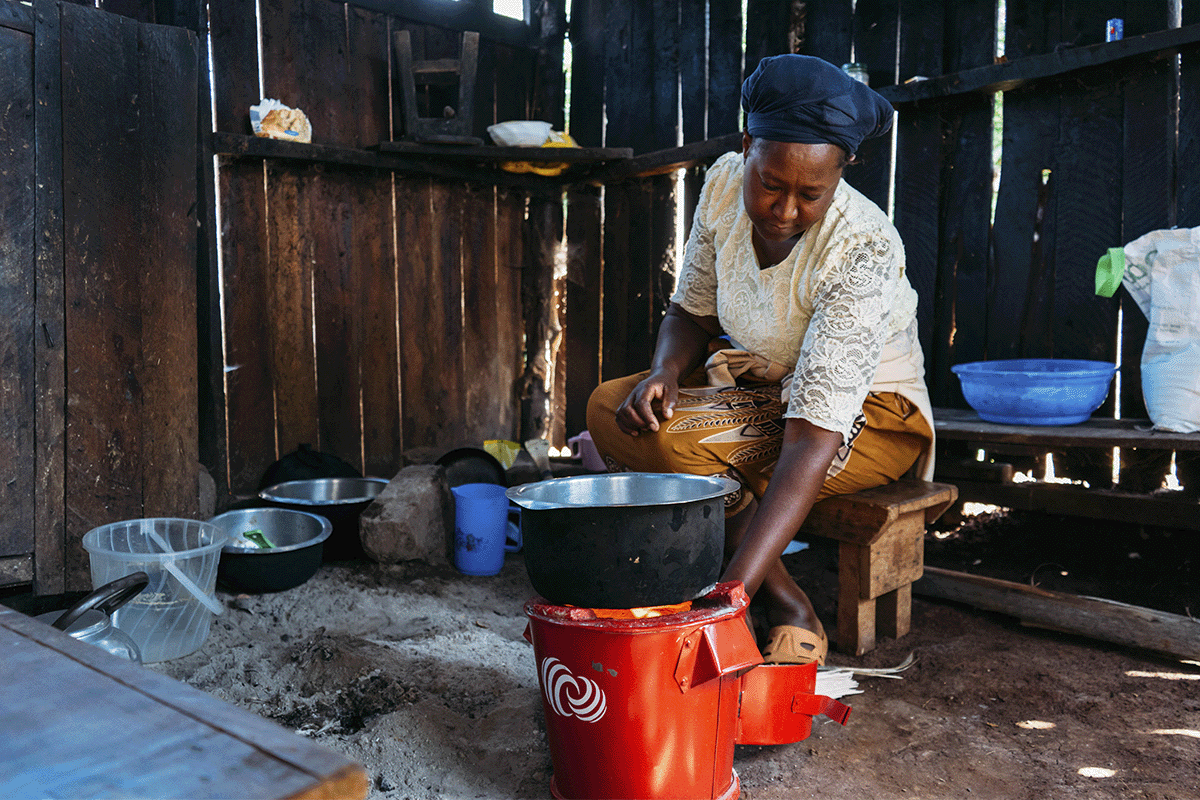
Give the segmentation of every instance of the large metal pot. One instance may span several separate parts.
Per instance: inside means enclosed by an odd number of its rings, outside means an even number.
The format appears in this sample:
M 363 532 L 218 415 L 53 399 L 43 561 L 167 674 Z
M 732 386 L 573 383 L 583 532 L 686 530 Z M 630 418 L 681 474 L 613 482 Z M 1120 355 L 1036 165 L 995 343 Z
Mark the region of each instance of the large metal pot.
M 724 496 L 738 488 L 734 481 L 719 477 L 676 474 L 618 473 L 559 478 L 511 488 L 507 496 L 521 508 L 521 525 L 526 567 L 535 590 L 550 603 L 595 608 L 632 608 L 673 604 L 692 600 L 710 590 L 720 577 L 724 539 Z

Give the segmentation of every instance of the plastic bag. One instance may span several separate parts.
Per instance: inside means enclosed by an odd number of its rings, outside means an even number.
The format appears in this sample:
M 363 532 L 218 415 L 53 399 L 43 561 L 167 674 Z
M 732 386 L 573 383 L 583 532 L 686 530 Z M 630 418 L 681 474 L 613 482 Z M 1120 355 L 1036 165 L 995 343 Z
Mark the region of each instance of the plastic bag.
M 1156 428 L 1185 433 L 1200 431 L 1200 226 L 1196 228 L 1152 231 L 1124 246 L 1125 267 L 1121 282 L 1149 320 L 1149 327 L 1141 358 L 1142 388 L 1148 413 Z

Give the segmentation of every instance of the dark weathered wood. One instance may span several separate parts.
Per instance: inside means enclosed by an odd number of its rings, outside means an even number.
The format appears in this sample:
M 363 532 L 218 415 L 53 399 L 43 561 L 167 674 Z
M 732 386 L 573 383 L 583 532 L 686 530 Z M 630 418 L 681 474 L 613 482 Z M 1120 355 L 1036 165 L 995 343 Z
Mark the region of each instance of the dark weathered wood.
M 1176 159 L 1176 213 L 1175 224 L 1181 227 L 1200 227 L 1200 50 L 1189 48 L 1180 52 L 1178 149 Z M 1200 5 L 1190 4 L 1183 9 L 1184 24 L 1194 28 L 1200 21 Z
M 274 401 L 274 422 L 277 456 L 290 452 L 305 442 L 319 448 L 319 404 L 314 346 L 313 269 L 315 259 L 313 231 L 307 230 L 313 213 L 315 168 L 296 169 L 270 161 L 266 173 L 267 255 L 264 266 L 267 283 L 265 304 L 262 308 L 268 327 L 268 335 L 264 343 Z
M 1070 144 L 1057 147 L 1051 182 L 1056 212 L 1053 258 L 1054 270 L 1053 307 L 1053 356 L 1064 358 L 1080 358 L 1114 361 L 1116 348 L 1116 301 L 1094 295 L 1096 260 L 1110 247 L 1121 246 L 1122 187 L 1121 183 L 1123 98 L 1111 88 L 1119 79 L 1115 71 L 1100 69 L 1059 88 L 1061 114 L 1057 141 Z M 1100 413 L 1111 413 L 1113 398 L 1109 398 Z
M 601 242 L 601 203 L 599 187 L 575 187 L 567 192 L 566 245 L 566 307 L 564 332 L 566 348 L 565 361 L 566 380 L 565 395 L 566 402 L 565 425 L 569 437 L 586 429 L 586 405 L 592 391 L 600 382 L 601 281 L 602 277 Z
M 1173 193 L 1162 189 L 1172 184 L 1173 154 L 1170 147 L 1147 146 L 1148 141 L 1170 142 L 1174 137 L 1173 127 L 1174 69 L 1170 61 L 1157 61 L 1128 73 L 1123 87 L 1124 101 L 1121 195 L 1122 244 L 1151 231 L 1170 227 L 1175 217 Z M 1120 293 L 1116 303 L 1124 310 L 1121 331 L 1124 358 L 1121 367 L 1121 396 L 1118 401 L 1122 417 L 1141 417 L 1147 414 L 1141 392 L 1140 355 L 1148 326 L 1144 317 L 1124 293 Z
M 771 0 L 748 0 L 746 5 L 745 50 L 743 76 L 750 76 L 763 58 L 789 52 L 788 36 L 790 20 L 790 4 L 775 2 Z
M 652 77 L 652 106 L 650 138 L 643 149 L 657 150 L 672 147 L 682 143 L 680 112 L 679 76 L 680 68 L 679 35 L 680 31 L 680 0 L 652 0 L 650 21 L 653 44 L 651 67 Z
M 347 310 L 361 329 L 361 345 L 357 379 L 361 394 L 363 474 L 391 478 L 402 466 L 401 416 L 399 390 L 399 347 L 396 311 L 397 281 L 391 175 L 373 173 L 359 176 L 354 182 L 351 203 L 353 222 L 350 262 L 358 273 L 361 292 L 356 306 Z M 407 336 L 410 326 L 401 325 Z
M 486 11 L 480 12 L 479 7 L 469 3 L 430 3 L 425 0 L 355 0 L 354 5 L 371 10 L 394 15 L 416 23 L 436 26 L 460 31 L 467 30 L 478 31 L 485 38 L 514 47 L 533 48 L 537 43 L 537 31 L 531 26 L 521 21 Z
M 34 556 L 29 554 L 0 557 L 0 587 L 23 584 L 28 585 L 34 581 Z
M 142 450 L 141 299 L 139 281 L 142 253 L 141 160 L 152 155 L 140 151 L 136 77 L 139 73 L 137 23 L 131 19 L 73 5 L 62 5 L 63 125 L 64 247 L 67 377 L 67 464 L 66 468 L 67 528 L 66 563 L 68 590 L 89 586 L 87 558 L 78 541 L 91 527 L 117 520 L 142 516 L 141 476 Z
M 566 30 L 567 26 L 565 0 L 543 0 L 538 6 L 537 25 L 540 35 L 534 68 L 534 80 L 531 91 L 533 118 L 550 122 L 555 130 L 562 130 L 565 124 L 566 77 L 563 69 Z
M 653 98 L 653 21 L 648 3 L 634 4 L 610 4 L 604 21 L 607 41 L 616 45 L 605 49 L 604 144 L 610 147 L 633 147 L 636 153 L 654 150 L 653 113 L 647 113 L 648 98 Z
M 627 147 L 599 148 L 555 148 L 485 145 L 434 145 L 400 141 L 379 143 L 376 149 L 382 154 L 432 157 L 449 161 L 495 166 L 500 161 L 526 161 L 540 164 L 547 163 L 588 164 L 600 162 L 632 160 L 633 150 Z
M 35 16 L 34 7 L 13 2 L 8 2 L 0 5 L 0 27 L 2 27 L 32 35 L 35 29 Z
M 258 103 L 261 99 L 258 83 L 258 36 L 256 16 L 256 0 L 226 0 L 209 6 L 209 15 L 211 59 L 216 130 L 240 134 L 251 134 L 249 107 Z
M 1036 482 L 1011 484 L 986 484 L 955 480 L 961 500 L 992 504 L 1008 508 L 1066 516 L 1108 520 L 1125 523 L 1200 531 L 1200 506 L 1194 498 L 1180 497 L 1173 493 L 1149 495 L 1068 485 Z
M 1007 62 L 945 75 L 927 80 L 879 89 L 880 93 L 895 104 L 912 102 L 968 92 L 1009 91 L 1030 82 L 1039 82 L 1045 79 L 1069 76 L 1073 72 L 1128 59 L 1155 59 L 1169 56 L 1177 48 L 1182 52 L 1191 52 L 1200 41 L 1200 25 L 1191 25 L 1133 37 L 1081 47 L 1071 47 L 1039 55 L 1014 58 L 1010 40 L 1006 40 Z M 1101 28 L 1104 22 L 1098 18 Z M 907 80 L 902 70 L 902 79 Z
M 506 46 L 499 45 L 494 48 L 493 55 L 496 73 L 495 88 L 495 116 L 497 121 L 524 120 L 533 119 L 532 106 L 529 88 L 534 83 L 534 55 L 528 51 Z
M 417 330 L 440 331 L 445 323 L 436 266 L 432 259 L 430 179 L 410 178 L 396 181 L 395 197 L 396 213 L 398 311 L 404 331 Z M 445 344 L 441 336 L 406 336 L 401 337 L 400 367 L 402 439 L 404 449 L 439 445 L 438 426 L 446 422 L 437 409 L 442 398 L 429 394 L 438 389 L 435 381 L 429 388 L 428 381 L 437 377 L 437 362 L 445 358 Z
M 0 723 L 6 745 L 0 757 L 0 790 L 7 796 L 25 796 L 33 792 L 46 797 L 157 796 L 185 797 L 222 796 L 249 798 L 332 797 L 365 798 L 369 789 L 367 772 L 342 754 L 316 744 L 257 715 L 235 707 L 177 681 L 114 656 L 13 611 L 0 608 L 0 659 L 7 677 L 0 690 L 9 712 Z
M 614 184 L 635 177 L 642 178 L 672 172 L 676 170 L 710 162 L 724 153 L 741 149 L 742 137 L 740 132 L 725 135 L 705 141 L 686 144 L 682 146 L 643 154 L 626 159 L 610 162 L 592 170 L 590 177 L 592 181 L 604 184 Z
M 490 439 L 511 438 L 511 432 L 502 428 L 509 393 L 501 390 L 506 381 L 496 357 L 501 317 L 514 311 L 501 303 L 497 276 L 495 190 L 470 190 L 462 199 L 462 285 L 463 319 L 462 342 L 464 409 L 464 439 L 480 442 Z
M 138 138 L 141 221 L 139 263 L 140 324 L 141 456 L 134 468 L 141 476 L 141 516 L 173 516 L 191 518 L 198 514 L 198 487 L 197 326 L 179 321 L 196 319 L 197 195 L 197 131 L 199 44 L 191 30 L 160 25 L 141 25 L 138 29 Z
M 348 80 L 353 89 L 350 97 L 353 106 L 351 124 L 353 135 L 347 142 L 353 146 L 365 147 L 390 138 L 389 121 L 389 57 L 386 16 L 353 5 L 347 5 L 347 36 L 348 42 L 346 56 L 349 66 Z
M 384 210 L 362 208 L 355 201 L 358 186 L 368 176 L 352 171 L 323 169 L 315 175 L 304 210 L 310 215 L 302 221 L 306 237 L 311 238 L 314 339 L 315 343 L 318 440 L 320 450 L 339 456 L 362 470 L 362 427 L 361 404 L 362 370 L 369 365 L 363 342 L 362 305 L 365 295 L 363 284 L 370 265 L 358 262 L 355 241 L 368 236 L 379 237 L 383 232 L 375 225 L 368 225 L 364 231 L 358 231 L 359 216 L 367 218 Z
M 525 226 L 527 199 L 522 193 L 498 191 L 496 195 L 496 263 L 497 298 L 501 310 L 498 315 L 495 354 L 499 377 L 495 388 L 506 398 L 505 405 L 497 408 L 499 429 L 506 432 L 505 438 L 515 441 L 524 441 L 520 437 L 519 383 L 524 370 L 524 322 L 522 300 L 522 284 L 525 260 L 523 233 Z
M 102 0 L 95 5 L 107 12 L 117 14 L 145 23 L 157 23 L 154 0 Z
M 946 125 L 948 169 L 942 175 L 937 283 L 934 295 L 922 295 L 921 301 L 932 307 L 932 347 L 926 365 L 927 382 L 934 402 L 940 405 L 961 404 L 960 382 L 949 370 L 953 364 L 984 359 L 987 342 L 987 305 L 988 234 L 991 222 L 992 132 L 993 99 L 984 96 L 962 98 L 955 103 Z
M 896 67 L 896 38 L 898 34 L 899 8 L 896 0 L 871 0 L 856 5 L 853 18 L 855 59 L 866 66 L 870 85 L 877 87 L 895 83 Z M 893 129 L 887 135 L 864 141 L 856 154 L 856 164 L 844 172 L 845 180 L 886 211 L 889 209 L 892 172 L 891 153 L 893 139 L 897 132 Z M 847 51 L 841 61 L 848 61 L 851 54 Z
M 921 298 L 928 300 L 918 307 L 919 332 L 923 348 L 928 354 L 933 333 L 934 305 L 927 301 L 935 296 L 938 274 L 939 219 L 941 179 L 940 171 L 930 166 L 941 163 L 941 120 L 937 109 L 917 108 L 899 117 L 897 133 L 896 193 L 894 221 L 904 244 L 908 279 Z
M 952 364 L 983 359 L 986 353 L 988 236 L 991 225 L 993 122 L 996 97 L 980 94 L 955 99 L 944 111 L 943 131 L 947 166 L 942 175 L 937 287 L 934 296 L 921 298 L 934 306 L 931 358 L 926 361 L 927 383 L 936 404 L 962 404 L 959 381 L 948 371 Z M 945 60 L 946 69 L 955 71 L 993 63 L 995 38 L 995 5 L 989 0 L 973 0 L 946 5 L 947 50 Z
M 742 42 L 741 33 L 743 25 L 741 0 L 709 0 L 709 42 L 708 49 L 707 122 L 705 137 L 709 139 L 738 132 L 743 128 L 740 106 L 740 89 L 742 81 Z M 702 24 L 698 18 L 694 24 Z
M 1053 426 L 1011 425 L 983 421 L 971 410 L 938 408 L 934 410 L 935 430 L 939 440 L 950 440 L 1006 443 L 1043 446 L 1051 449 L 1076 445 L 1096 447 L 1130 447 L 1200 451 L 1200 434 L 1184 434 L 1152 429 L 1150 421 L 1145 419 L 1108 419 L 1096 417 L 1078 425 Z
M 34 36 L 0 23 L 0 95 L 5 101 L 0 107 L 0 168 L 0 362 L 5 365 L 0 377 L 0 463 L 4 463 L 4 480 L 0 482 L 0 507 L 6 511 L 0 522 L 0 556 L 25 555 L 34 552 L 36 523 L 36 403 L 37 353 L 35 319 L 37 234 L 35 176 L 36 159 L 34 105 Z
M 1023 623 L 1127 646 L 1145 649 L 1184 659 L 1200 658 L 1200 622 L 1192 618 L 1104 599 L 1056 592 L 1022 584 L 926 566 L 924 577 L 913 585 L 914 591 L 920 595 L 959 602 L 1019 618 Z
M 235 496 L 256 493 L 265 470 L 276 460 L 274 391 L 271 381 L 270 273 L 268 269 L 267 212 L 265 188 L 266 166 L 262 161 L 223 159 L 219 173 L 222 229 L 221 248 L 224 307 L 224 361 L 215 362 L 224 379 L 226 419 L 222 419 L 222 435 L 228 434 L 228 491 Z
M 35 57 L 33 63 L 36 138 L 35 169 L 40 179 L 36 182 L 35 219 L 37 246 L 35 257 L 36 287 L 34 330 L 36 398 L 36 522 L 34 591 L 54 595 L 66 591 L 65 574 L 66 527 L 65 506 L 65 411 L 66 405 L 64 277 L 63 270 L 64 241 L 62 93 L 60 19 L 57 5 L 49 0 L 39 0 L 36 9 Z
M 987 358 L 993 359 L 1052 355 L 1044 349 L 1049 340 L 1049 310 L 1043 305 L 1052 299 L 1046 254 L 1053 251 L 1053 221 L 1055 217 L 1048 183 L 1043 184 L 1043 171 L 1053 167 L 1057 140 L 1059 102 L 1057 96 L 1038 93 L 1031 87 L 1006 92 L 1004 98 L 1004 145 L 992 240 L 992 261 L 989 271 Z
M 604 68 L 606 56 L 605 18 L 609 4 L 601 0 L 573 0 L 570 28 L 570 38 L 572 46 L 571 95 L 570 105 L 571 135 L 582 147 L 600 147 L 603 143 L 603 117 L 605 81 Z
M 821 58 L 837 66 L 850 62 L 851 46 L 854 33 L 853 4 L 850 0 L 826 0 L 816 3 L 803 3 L 802 19 L 797 19 L 794 4 L 789 21 L 789 46 L 779 52 L 793 52 L 795 46 L 799 44 L 799 52 Z M 799 29 L 803 24 L 803 34 Z
M 464 350 L 465 336 L 462 302 L 464 287 L 463 261 L 465 257 L 462 238 L 464 209 L 458 185 L 433 180 L 430 194 L 431 212 L 429 217 L 432 279 L 439 283 L 432 301 L 441 303 L 439 336 L 443 339 L 443 361 L 429 363 L 426 374 L 430 377 L 424 387 L 424 403 L 435 401 L 442 416 L 439 425 L 441 432 L 440 444 L 447 447 L 463 443 L 463 433 L 467 425 L 465 419 L 465 387 L 469 378 L 465 372 Z
M 354 144 L 353 92 L 347 92 L 346 26 L 343 6 L 326 0 L 262 0 L 260 14 L 263 81 L 265 95 L 303 111 L 310 121 L 313 142 L 345 145 Z
M 486 170 L 472 164 L 461 165 L 454 163 L 455 159 L 434 159 L 427 155 L 415 154 L 411 157 L 356 148 L 298 143 L 245 135 L 216 132 L 211 136 L 214 153 L 249 158 L 266 158 L 290 161 L 361 166 L 392 170 L 409 175 L 428 175 L 470 184 L 483 184 L 511 187 L 537 191 L 554 191 L 564 183 L 574 179 L 569 174 L 563 178 L 505 172 L 499 169 L 499 162 L 492 161 Z M 521 156 L 534 155 L 528 151 Z
M 708 95 L 706 74 L 709 55 L 706 49 L 707 32 L 705 19 L 708 13 L 708 0 L 678 0 L 678 30 L 677 34 L 682 142 L 687 143 L 705 139 L 706 110 Z

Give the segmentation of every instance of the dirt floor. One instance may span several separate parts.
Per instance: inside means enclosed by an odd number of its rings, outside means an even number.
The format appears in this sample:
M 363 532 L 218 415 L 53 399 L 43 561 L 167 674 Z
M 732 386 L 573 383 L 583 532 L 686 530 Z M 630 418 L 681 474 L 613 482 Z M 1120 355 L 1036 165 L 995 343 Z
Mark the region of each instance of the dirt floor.
M 894 666 L 913 653 L 917 662 L 897 680 L 863 678 L 846 727 L 821 718 L 807 740 L 787 746 L 737 746 L 734 765 L 746 800 L 818 797 L 887 798 L 1149 798 L 1177 800 L 1200 797 L 1200 665 L 1019 625 L 1013 619 L 951 603 L 914 599 L 912 633 L 857 659 L 833 653 L 830 663 L 866 667 Z M 269 596 L 220 595 L 228 607 L 199 653 L 150 667 L 277 721 L 360 761 L 372 775 L 372 798 L 546 798 L 552 771 L 531 645 L 524 639 L 523 603 L 533 595 L 519 554 L 510 554 L 500 576 L 479 579 L 413 562 L 390 567 L 358 562 L 327 565 L 302 587 Z M 1200 550 L 1194 535 L 1035 515 L 1002 514 L 972 519 L 945 538 L 929 535 L 926 563 L 1189 614 L 1200 610 Z M 836 550 L 819 539 L 808 550 L 785 557 L 791 570 L 811 593 L 827 627 L 835 628 Z

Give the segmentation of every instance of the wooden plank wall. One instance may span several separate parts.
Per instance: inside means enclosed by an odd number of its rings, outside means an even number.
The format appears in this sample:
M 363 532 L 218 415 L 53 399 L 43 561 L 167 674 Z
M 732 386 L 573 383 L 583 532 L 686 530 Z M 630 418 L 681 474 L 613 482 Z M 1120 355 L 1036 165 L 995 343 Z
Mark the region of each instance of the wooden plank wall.
M 219 167 L 223 309 L 210 309 L 224 335 L 225 450 L 213 454 L 218 468 L 227 464 L 227 490 L 235 496 L 256 492 L 263 472 L 277 458 L 303 443 L 338 455 L 368 474 L 389 477 L 401 468 L 405 451 L 439 452 L 493 438 L 516 439 L 521 435 L 517 386 L 524 365 L 521 290 L 525 197 L 482 184 L 470 185 L 363 168 L 224 158 Z M 365 148 L 390 139 L 400 110 L 391 103 L 390 33 L 407 28 L 426 58 L 457 57 L 460 33 L 326 0 L 269 0 L 260 5 L 263 94 L 304 110 L 313 124 L 313 142 Z M 217 130 L 246 133 L 248 106 L 258 101 L 258 43 L 253 0 L 232 0 L 211 6 Z M 535 53 L 483 39 L 474 113 L 478 132 L 499 119 L 526 118 Z
M 922 297 L 918 321 L 934 405 L 966 407 L 950 366 L 967 361 L 1016 357 L 1115 359 L 1122 350 L 1121 388 L 1098 413 L 1144 416 L 1138 362 L 1147 322 L 1126 297 L 1096 298 L 1092 287 L 1095 262 L 1109 248 L 1170 225 L 1195 226 L 1200 216 L 1199 60 L 1194 47 L 1180 55 L 1178 143 L 1175 132 L 1176 77 L 1173 57 L 1135 59 L 1028 82 L 997 95 L 979 92 L 898 104 L 893 197 L 890 140 L 869 142 L 846 179 L 893 214 L 906 246 L 909 278 Z M 741 10 L 723 0 L 637 3 L 614 9 L 590 0 L 576 0 L 571 36 L 574 49 L 572 129 L 586 143 L 630 146 L 640 153 L 738 130 L 737 87 L 762 57 L 790 51 L 814 55 L 839 65 L 853 59 L 865 64 L 875 88 L 992 65 L 997 58 L 996 0 L 937 3 L 899 3 L 894 0 L 814 0 L 803 3 L 748 0 L 744 52 L 740 59 Z M 603 300 L 570 299 L 567 332 L 573 353 L 590 361 L 569 371 L 566 416 L 571 430 L 582 424 L 582 408 L 595 381 L 645 369 L 673 278 L 673 250 L 662 240 L 658 212 L 680 202 L 689 216 L 704 169 L 687 174 L 684 197 L 672 199 L 661 176 L 604 187 L 600 204 L 589 189 L 573 192 L 568 223 L 572 254 L 571 291 L 602 285 Z M 1123 18 L 1126 38 L 1169 28 L 1170 1 L 1090 0 L 1008 0 L 1003 55 L 1008 61 L 1104 41 L 1106 19 Z M 993 116 L 1003 101 L 1002 153 L 993 227 Z M 682 119 L 672 116 L 673 98 L 662 86 L 678 86 Z M 1199 18 L 1193 4 L 1185 4 L 1183 25 Z M 600 107 L 606 124 L 601 142 Z
M 2 397 L 7 469 L 1 501 L 5 521 L 0 529 L 0 584 L 29 581 L 40 594 L 90 588 L 87 558 L 79 542 L 88 529 L 116 520 L 150 516 L 195 516 L 198 506 L 198 443 L 196 397 L 196 120 L 199 53 L 197 37 L 187 30 L 152 25 L 78 5 L 41 0 L 31 8 L 7 2 L 0 12 L 0 89 L 4 153 L 0 170 L 0 296 L 5 308 L 0 340 L 6 366 Z
M 4 366 L 0 379 L 0 463 L 5 464 L 4 480 L 0 482 L 0 565 L 0 584 L 32 580 L 33 571 L 34 532 L 36 528 L 35 483 L 35 420 L 37 351 L 35 341 L 36 230 L 34 177 L 35 173 L 33 57 L 34 53 L 33 16 L 29 8 L 5 4 L 0 7 L 0 99 L 0 129 L 6 133 L 0 141 L 0 359 Z

